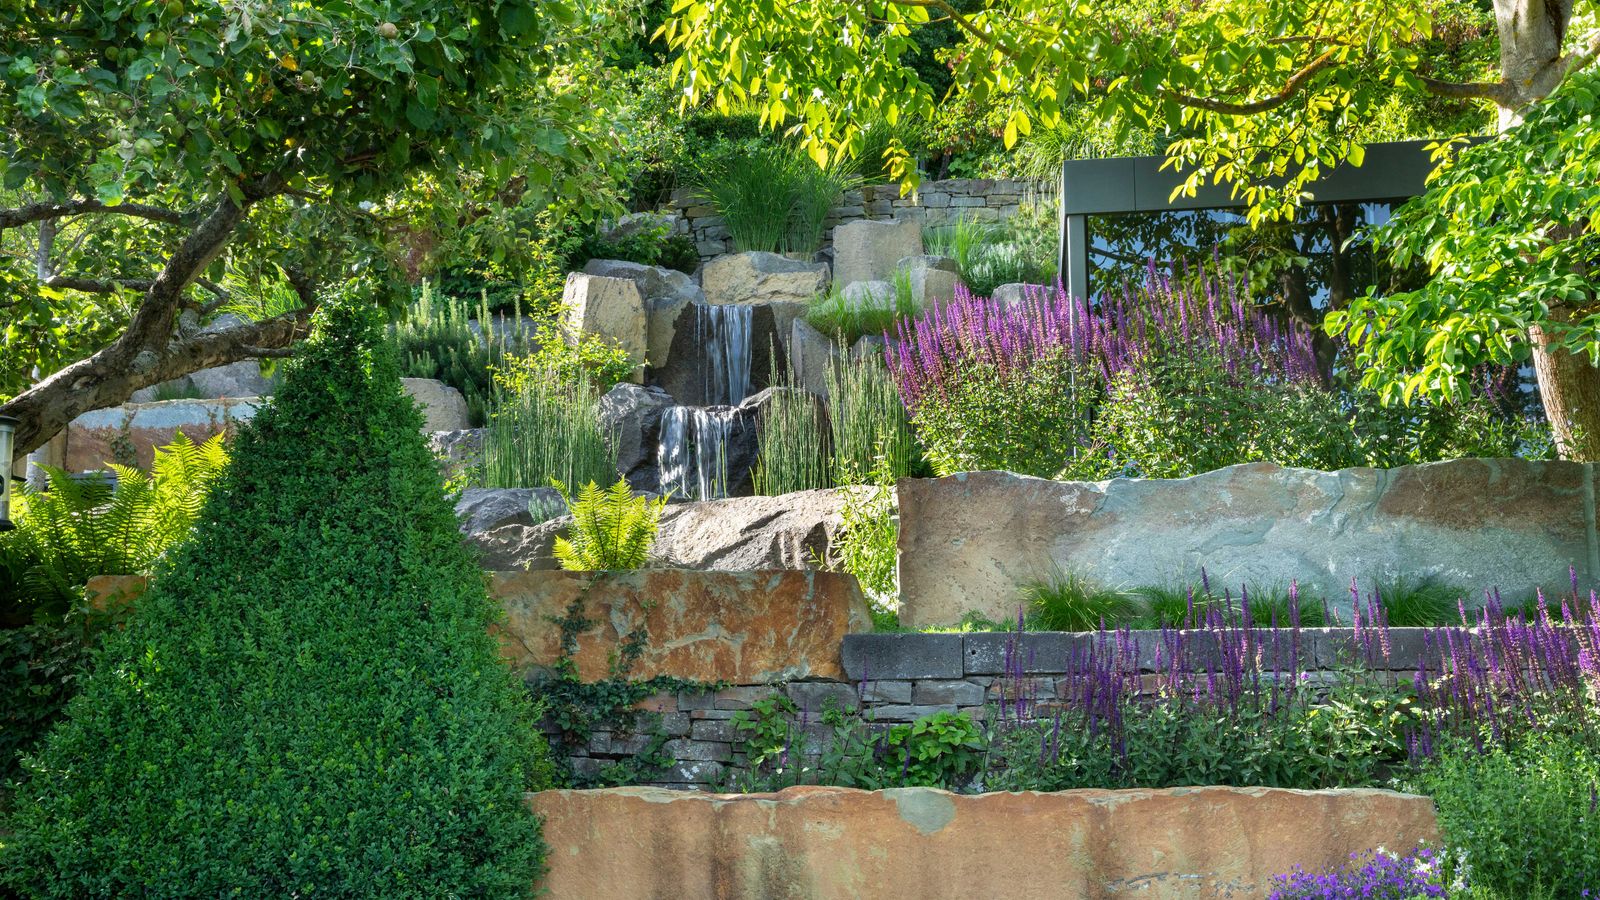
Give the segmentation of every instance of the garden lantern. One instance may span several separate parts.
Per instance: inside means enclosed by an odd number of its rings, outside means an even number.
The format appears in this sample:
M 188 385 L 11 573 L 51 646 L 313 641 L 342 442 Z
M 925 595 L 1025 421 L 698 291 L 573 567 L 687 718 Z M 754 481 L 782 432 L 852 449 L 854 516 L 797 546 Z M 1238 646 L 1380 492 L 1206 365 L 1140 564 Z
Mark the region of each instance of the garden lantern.
M 9 518 L 13 461 L 14 433 L 19 420 L 8 416 L 0 416 L 0 460 L 5 464 L 0 476 L 0 531 L 8 530 L 14 527 Z

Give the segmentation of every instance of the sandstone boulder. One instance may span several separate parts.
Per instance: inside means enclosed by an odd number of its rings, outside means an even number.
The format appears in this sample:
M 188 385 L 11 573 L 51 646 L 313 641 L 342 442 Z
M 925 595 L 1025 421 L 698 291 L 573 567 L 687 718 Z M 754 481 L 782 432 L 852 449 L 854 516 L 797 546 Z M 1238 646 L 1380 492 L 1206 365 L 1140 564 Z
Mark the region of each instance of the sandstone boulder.
M 849 283 L 842 291 L 842 299 L 849 308 L 885 308 L 893 306 L 895 299 L 895 286 L 887 280 L 873 280 Z
M 564 617 L 575 601 L 581 616 L 592 624 L 578 634 L 574 660 L 579 676 L 586 680 L 604 679 L 627 638 L 643 628 L 646 647 L 629 674 L 637 678 L 664 676 L 747 685 L 805 678 L 844 678 L 840 652 L 844 634 L 872 629 L 870 615 L 854 576 L 822 572 L 782 571 L 705 572 L 676 569 L 650 569 L 631 571 L 583 572 L 547 571 L 493 573 L 490 592 L 506 611 L 506 618 L 495 626 L 505 655 L 518 668 L 550 666 L 560 657 L 561 627 L 552 620 Z
M 720 256 L 705 264 L 701 271 L 701 280 L 707 304 L 745 303 L 804 303 L 827 289 L 829 282 L 829 269 L 826 264 L 789 259 L 779 254 L 760 252 L 746 252 Z
M 250 419 L 262 401 L 255 398 L 240 399 L 182 400 L 127 405 L 93 411 L 79 416 L 68 425 L 64 460 L 66 470 L 76 472 L 98 470 L 108 462 L 131 464 L 148 469 L 153 460 L 155 447 L 168 445 L 180 431 L 197 443 L 220 433 L 231 433 L 238 423 Z
M 966 473 L 939 479 L 906 479 L 899 482 L 899 568 L 904 601 L 900 621 L 911 627 L 951 624 L 973 609 L 1000 621 L 1014 614 L 1023 585 L 1058 568 L 1110 586 L 1198 582 L 1202 566 L 1224 584 L 1274 587 L 1298 580 L 1304 597 L 1322 596 L 1341 603 L 1352 577 L 1365 583 L 1431 575 L 1468 590 L 1468 604 L 1492 586 L 1513 597 L 1566 584 L 1569 565 L 1585 585 L 1600 578 L 1592 463 L 1467 459 L 1387 470 L 1361 468 L 1324 472 L 1259 464 L 1238 465 L 1183 479 L 1117 479 L 1099 482 L 1059 482 L 998 472 Z
M 832 233 L 835 265 L 834 282 L 841 288 L 860 281 L 887 281 L 892 279 L 899 261 L 904 258 L 923 255 L 921 224 L 908 219 L 876 220 L 860 219 L 839 225 Z
M 1010 283 L 997 286 L 991 294 L 991 299 L 1001 306 L 1017 305 L 1026 301 L 1036 302 L 1040 299 L 1049 297 L 1051 289 L 1044 285 L 1021 283 Z
M 705 301 L 704 291 L 689 276 L 675 270 L 626 261 L 594 259 L 585 264 L 584 272 L 590 275 L 628 280 L 634 283 L 644 301 L 647 321 L 647 358 L 652 366 L 665 366 L 669 360 L 677 321 L 687 306 Z
M 459 390 L 434 379 L 401 378 L 402 387 L 422 411 L 424 420 L 423 431 L 427 433 L 463 430 L 470 426 L 470 416 L 467 402 Z
M 639 367 L 636 378 L 641 377 L 648 350 L 648 322 L 644 300 L 633 280 L 575 272 L 568 275 L 564 290 L 563 303 L 568 331 L 572 336 L 580 333 L 597 335 L 620 346 Z
M 1405 848 L 1439 840 L 1433 805 L 1430 799 L 1380 790 L 1301 790 L 1207 787 L 1155 790 L 1032 792 L 959 795 L 925 787 L 872 791 L 827 787 L 795 787 L 773 794 L 715 794 L 632 787 L 589 791 L 547 791 L 531 795 L 530 804 L 543 820 L 551 867 L 542 887 L 562 900 L 609 900 L 616 897 L 716 897 L 722 900 L 955 900 L 1002 896 L 1012 900 L 1109 900 L 1133 895 L 1168 900 L 1267 896 L 1275 874 L 1347 864 L 1350 856 L 1376 847 Z

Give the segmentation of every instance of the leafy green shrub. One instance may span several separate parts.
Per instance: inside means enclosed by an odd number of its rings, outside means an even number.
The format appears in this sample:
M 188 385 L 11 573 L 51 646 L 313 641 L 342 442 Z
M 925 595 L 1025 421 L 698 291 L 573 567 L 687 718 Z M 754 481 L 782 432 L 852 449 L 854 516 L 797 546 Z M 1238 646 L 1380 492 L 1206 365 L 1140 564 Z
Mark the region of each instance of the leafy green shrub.
M 580 269 L 592 259 L 622 260 L 646 265 L 670 268 L 692 275 L 700 264 L 699 254 L 692 240 L 686 235 L 674 235 L 665 222 L 654 222 L 617 236 L 592 233 L 585 237 L 569 259 L 568 264 L 574 270 Z
M 81 629 L 55 624 L 37 624 L 24 627 L 0 629 L 0 684 L 0 785 L 8 782 L 19 773 L 18 765 L 21 755 L 31 750 L 60 717 L 69 699 L 75 694 L 89 657 L 89 641 Z
M 898 516 L 892 474 L 881 459 L 874 468 L 869 485 L 844 487 L 840 526 L 833 539 L 831 567 L 855 575 L 871 604 L 875 625 L 883 629 L 896 626 L 899 601 L 899 588 L 897 558 Z
M 485 293 L 475 311 L 482 333 L 475 333 L 470 326 L 474 311 L 462 298 L 439 295 L 431 281 L 425 281 L 403 318 L 389 327 L 389 338 L 396 348 L 403 377 L 436 379 L 459 390 L 467 402 L 471 424 L 478 427 L 484 423 L 493 390 L 492 372 L 509 358 L 532 350 L 534 341 L 532 329 L 524 326 L 519 302 L 513 303 L 514 317 L 510 330 L 495 329 Z
M 855 173 L 838 165 L 821 169 L 803 152 L 789 144 L 731 143 L 710 155 L 695 178 L 695 188 L 724 220 L 737 251 L 814 252 L 821 246 L 826 218 L 843 194 L 860 183 Z
M 952 257 L 956 262 L 962 282 L 976 295 L 989 297 L 999 285 L 1011 283 L 1047 284 L 1054 281 L 1057 267 L 1052 243 L 1041 240 L 1037 213 L 1030 212 L 1030 216 L 1002 223 L 981 221 L 969 216 L 957 220 L 954 224 L 930 232 L 930 253 Z
M 618 479 L 610 489 L 602 489 L 593 480 L 582 487 L 576 500 L 572 499 L 565 484 L 555 481 L 573 519 L 569 537 L 556 537 L 553 553 L 564 569 L 572 571 L 625 570 L 644 566 L 658 529 L 660 514 L 666 503 L 666 497 L 654 499 L 635 495 L 625 479 Z
M 17 578 L 11 587 L 19 593 L 7 600 L 21 609 L 6 611 L 9 619 L 18 611 L 58 618 L 66 613 L 91 575 L 147 574 L 168 550 L 188 533 L 212 485 L 226 465 L 228 456 L 220 434 L 197 446 L 180 432 L 171 444 L 155 450 L 151 472 L 110 463 L 116 482 L 96 478 L 80 479 L 48 466 L 46 491 L 23 490 L 16 496 L 15 529 L 0 536 Z
M 19 804 L 0 861 L 5 885 L 27 897 L 332 895 L 350 897 L 527 896 L 542 862 L 538 822 L 525 805 L 540 744 L 527 699 L 486 630 L 497 614 L 477 563 L 460 541 L 455 515 L 420 433 L 421 415 L 399 387 L 397 365 L 369 305 L 330 295 L 278 393 L 235 437 L 232 460 L 212 489 L 192 534 L 160 567 L 125 628 L 110 631 L 81 691 L 27 768 L 27 802 Z
M 1507 897 L 1583 897 L 1600 883 L 1600 814 L 1596 799 L 1600 784 L 1600 752 L 1589 742 L 1555 733 L 1545 733 L 1514 748 L 1482 752 L 1469 745 L 1447 750 L 1418 774 L 1411 788 L 1434 798 L 1446 843 L 1462 854 L 1473 886 L 1503 893 Z
M 1022 600 L 1031 627 L 1040 630 L 1063 631 L 1091 631 L 1103 626 L 1112 627 L 1132 619 L 1138 610 L 1134 595 L 1126 591 L 1101 587 L 1074 573 L 1056 571 L 1047 576 L 1024 585 Z
M 544 487 L 554 480 L 570 484 L 583 484 L 593 481 L 611 482 L 618 475 L 608 436 L 599 423 L 599 394 L 587 380 L 535 375 L 510 382 L 496 403 L 485 433 L 480 481 L 485 487 Z

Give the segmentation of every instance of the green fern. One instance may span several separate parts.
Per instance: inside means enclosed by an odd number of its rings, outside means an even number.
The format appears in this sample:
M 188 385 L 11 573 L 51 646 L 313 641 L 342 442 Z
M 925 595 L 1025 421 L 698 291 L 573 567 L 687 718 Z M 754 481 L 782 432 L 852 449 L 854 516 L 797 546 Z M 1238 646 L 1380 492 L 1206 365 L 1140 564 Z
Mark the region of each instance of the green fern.
M 45 491 L 24 490 L 20 495 L 16 530 L 7 536 L 7 555 L 19 562 L 22 596 L 11 601 L 58 614 L 66 611 L 88 578 L 98 574 L 147 574 L 169 548 L 188 533 L 216 476 L 228 462 L 222 434 L 197 445 L 180 432 L 172 443 L 155 451 L 151 472 L 110 463 L 116 486 L 107 478 L 77 478 L 60 469 L 44 466 L 47 482 Z
M 634 495 L 625 479 L 620 479 L 609 489 L 603 489 L 593 480 L 580 489 L 576 502 L 572 499 L 565 484 L 556 480 L 551 481 L 566 503 L 574 522 L 567 537 L 556 537 L 553 553 L 564 569 L 570 571 L 620 570 L 642 568 L 657 533 L 661 512 L 667 502 L 665 498 L 652 499 Z

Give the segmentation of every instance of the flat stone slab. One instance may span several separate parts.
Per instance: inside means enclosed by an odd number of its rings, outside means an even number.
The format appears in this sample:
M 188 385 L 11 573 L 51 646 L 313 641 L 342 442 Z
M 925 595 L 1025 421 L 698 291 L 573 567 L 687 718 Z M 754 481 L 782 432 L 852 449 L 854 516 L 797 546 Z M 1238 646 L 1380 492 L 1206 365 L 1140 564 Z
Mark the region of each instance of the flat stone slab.
M 631 787 L 588 791 L 546 791 L 530 795 L 530 804 L 543 820 L 550 869 L 541 887 L 551 896 L 570 900 L 609 900 L 620 897 L 715 897 L 724 900 L 867 900 L 1005 897 L 1009 900 L 1098 900 L 1132 895 L 1153 898 L 1265 897 L 1276 874 L 1345 864 L 1351 854 L 1378 847 L 1407 848 L 1439 838 L 1431 799 L 1380 790 L 1295 791 L 1278 789 L 1206 787 L 1159 790 L 1090 790 L 959 795 L 924 787 L 872 791 L 825 787 L 795 787 L 773 794 L 714 794 Z
M 841 679 L 845 676 L 840 649 L 845 634 L 871 630 L 871 616 L 854 576 L 810 571 L 707 572 L 676 569 L 646 569 L 610 572 L 497 572 L 491 574 L 491 593 L 506 610 L 506 619 L 496 626 L 506 656 L 519 667 L 552 666 L 560 657 L 560 627 L 555 623 L 573 607 L 590 624 L 578 634 L 574 663 L 584 680 L 606 679 L 627 637 L 642 628 L 646 636 L 643 650 L 629 676 L 644 679 L 660 675 L 746 685 L 806 678 Z
M 911 627 L 956 624 L 970 610 L 1000 621 L 1014 620 L 1024 585 L 1058 570 L 1073 572 L 1109 588 L 1198 581 L 1205 566 L 1215 589 L 1283 587 L 1298 579 L 1307 605 L 1322 597 L 1348 612 L 1348 586 L 1353 577 L 1368 591 L 1375 581 L 1432 576 L 1465 589 L 1468 609 L 1482 605 L 1484 590 L 1496 586 L 1509 598 L 1531 593 L 1536 587 L 1565 591 L 1571 565 L 1584 585 L 1600 576 L 1592 463 L 1466 459 L 1386 470 L 1359 468 L 1325 472 L 1260 464 L 1238 465 L 1183 479 L 1116 479 L 1098 482 L 1060 482 L 999 472 L 965 473 L 938 479 L 906 479 L 899 482 L 901 622 Z

